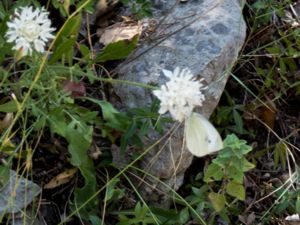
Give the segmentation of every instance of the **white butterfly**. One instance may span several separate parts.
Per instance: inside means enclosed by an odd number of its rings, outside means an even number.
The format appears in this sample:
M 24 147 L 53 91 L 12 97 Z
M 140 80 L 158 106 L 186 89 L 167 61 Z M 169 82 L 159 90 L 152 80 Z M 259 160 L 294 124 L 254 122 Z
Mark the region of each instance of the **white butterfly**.
M 223 148 L 223 143 L 219 133 L 213 125 L 202 115 L 198 113 L 192 113 L 188 119 L 187 117 L 185 128 L 185 132 L 186 144 L 189 151 L 194 155 L 200 157 L 207 155 L 220 150 Z

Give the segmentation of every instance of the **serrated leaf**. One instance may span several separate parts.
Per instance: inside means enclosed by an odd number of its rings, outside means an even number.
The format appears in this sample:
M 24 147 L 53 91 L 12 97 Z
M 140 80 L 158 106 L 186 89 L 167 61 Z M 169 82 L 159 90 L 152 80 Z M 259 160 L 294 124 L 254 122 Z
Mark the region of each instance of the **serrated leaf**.
M 211 202 L 213 206 L 216 211 L 216 212 L 220 212 L 225 206 L 226 200 L 224 195 L 222 194 L 220 194 L 212 192 L 213 193 L 209 193 L 208 197 Z
M 243 158 L 243 164 L 242 162 L 243 165 L 243 169 L 242 167 L 243 172 L 246 172 L 256 167 L 255 166 L 255 165 L 251 163 L 245 158 Z
M 100 63 L 100 62 L 104 62 L 112 60 L 118 60 L 126 58 L 134 49 L 136 45 L 138 42 L 138 36 L 135 36 L 130 42 L 125 40 L 120 41 L 113 43 L 107 45 L 100 54 L 96 57 L 95 62 Z
M 224 175 L 224 174 L 222 169 L 223 168 L 218 165 L 214 163 L 210 164 L 205 172 L 204 179 L 205 182 L 210 182 L 215 180 L 216 181 L 221 180 Z
M 226 186 L 226 192 L 230 195 L 237 198 L 237 199 L 241 200 L 245 200 L 245 189 L 243 185 L 235 182 L 229 182 Z
M 242 184 L 243 182 L 244 174 L 242 170 L 241 169 L 237 169 L 237 168 L 233 166 L 229 166 L 226 170 L 227 170 L 228 177 L 232 179 L 236 182 Z

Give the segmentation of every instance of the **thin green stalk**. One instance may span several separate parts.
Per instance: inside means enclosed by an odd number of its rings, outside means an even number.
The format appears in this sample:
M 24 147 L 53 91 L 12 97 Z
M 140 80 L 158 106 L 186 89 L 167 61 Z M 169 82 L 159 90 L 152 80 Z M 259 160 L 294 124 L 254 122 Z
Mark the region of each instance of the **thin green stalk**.
M 159 219 L 155 216 L 157 215 L 154 215 L 149 207 L 142 197 L 139 193 L 135 186 L 131 181 L 128 176 L 124 173 L 123 175 L 128 182 L 131 186 L 139 198 L 146 207 L 150 213 L 157 225 L 161 224 L 159 223 Z
M 140 172 L 141 172 L 155 180 L 161 184 L 166 188 L 171 191 L 174 196 L 179 199 L 190 209 L 203 225 L 207 225 L 203 218 L 199 215 L 193 207 L 182 197 L 171 187 L 167 184 L 163 182 L 159 179 L 151 174 L 139 168 L 135 167 L 132 164 L 130 167 Z

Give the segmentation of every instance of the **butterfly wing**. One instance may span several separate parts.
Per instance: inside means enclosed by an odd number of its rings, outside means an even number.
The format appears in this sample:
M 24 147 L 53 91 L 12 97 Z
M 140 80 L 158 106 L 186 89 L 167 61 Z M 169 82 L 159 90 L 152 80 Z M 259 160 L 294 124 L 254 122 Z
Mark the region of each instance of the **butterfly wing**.
M 199 157 L 204 156 L 211 153 L 219 150 L 223 148 L 223 143 L 221 138 L 218 132 L 215 128 L 205 117 L 200 114 L 196 113 L 192 113 L 190 117 L 186 120 L 186 129 L 185 131 L 187 148 L 192 154 Z

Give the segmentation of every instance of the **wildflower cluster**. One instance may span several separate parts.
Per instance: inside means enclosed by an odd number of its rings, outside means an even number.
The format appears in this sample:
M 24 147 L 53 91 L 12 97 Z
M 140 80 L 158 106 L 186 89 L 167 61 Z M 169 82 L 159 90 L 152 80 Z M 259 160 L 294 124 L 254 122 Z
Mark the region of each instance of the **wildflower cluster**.
M 48 16 L 49 13 L 43 8 L 34 10 L 31 6 L 27 7 L 22 7 L 15 10 L 14 16 L 11 17 L 11 21 L 7 23 L 8 29 L 6 34 L 7 42 L 15 44 L 13 48 L 15 50 L 20 51 L 22 56 L 31 55 L 34 48 L 36 52 L 45 52 L 45 46 L 48 40 L 54 38 L 51 32 L 53 32 L 55 29 L 51 27 L 51 22 Z
M 184 120 L 189 117 L 193 110 L 197 106 L 202 106 L 203 101 L 206 99 L 202 91 L 204 88 L 202 82 L 201 84 L 202 79 L 198 81 L 191 72 L 188 68 L 180 70 L 177 66 L 174 71 L 163 70 L 164 75 L 170 80 L 158 90 L 154 90 L 153 93 L 161 102 L 160 105 L 159 113 L 163 114 L 169 111 L 172 117 L 176 120 L 180 122 Z

